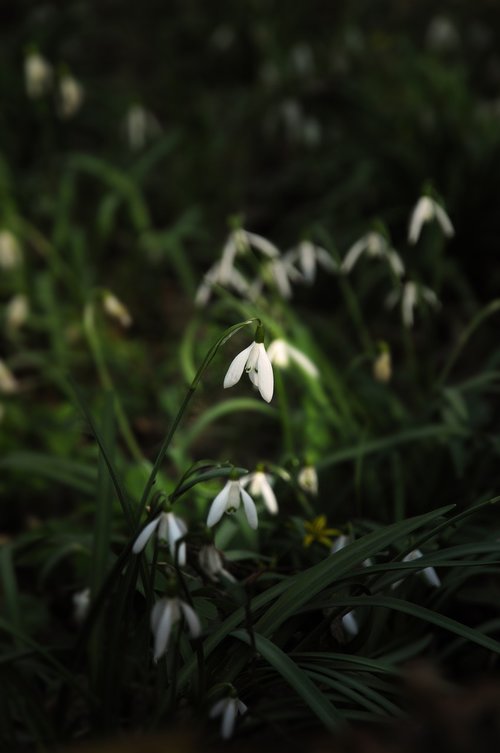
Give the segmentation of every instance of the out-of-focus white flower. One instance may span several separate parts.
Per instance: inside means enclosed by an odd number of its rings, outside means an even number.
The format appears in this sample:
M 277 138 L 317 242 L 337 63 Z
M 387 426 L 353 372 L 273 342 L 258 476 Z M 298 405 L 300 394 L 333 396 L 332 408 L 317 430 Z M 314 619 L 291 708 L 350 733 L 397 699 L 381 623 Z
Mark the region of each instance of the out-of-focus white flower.
M 6 327 L 7 331 L 13 332 L 21 328 L 27 320 L 29 315 L 29 301 L 26 295 L 22 294 L 15 294 L 6 305 Z
M 404 265 L 400 257 L 395 250 L 390 247 L 386 239 L 382 234 L 375 231 L 370 231 L 353 244 L 348 251 L 341 265 L 341 272 L 349 273 L 355 265 L 363 253 L 372 258 L 378 258 L 385 259 L 396 276 L 401 277 L 404 273 Z
M 460 36 L 456 27 L 449 17 L 441 15 L 433 17 L 426 32 L 425 41 L 427 46 L 431 49 L 437 52 L 448 52 L 457 48 L 460 44 Z
M 388 383 L 392 376 L 392 360 L 390 350 L 383 350 L 373 362 L 373 375 L 376 381 L 383 383 Z
M 74 116 L 80 109 L 84 100 L 84 90 L 82 84 L 73 76 L 69 73 L 64 73 L 59 80 L 59 92 L 58 90 L 59 99 L 58 104 L 60 116 L 64 119 L 68 119 Z
M 297 263 L 304 278 L 310 284 L 314 282 L 316 276 L 317 266 L 321 266 L 327 271 L 332 273 L 338 270 L 337 264 L 332 258 L 326 249 L 316 245 L 307 239 L 299 243 L 296 247 L 291 249 L 286 253 L 284 258 L 293 263 Z
M 195 295 L 195 305 L 200 306 L 205 306 L 209 300 L 214 286 L 219 285 L 234 289 L 238 293 L 243 296 L 251 299 L 251 294 L 250 285 L 243 275 L 233 266 L 228 273 L 223 274 L 221 279 L 221 261 L 217 261 L 206 273 Z
M 429 585 L 437 588 L 441 586 L 441 581 L 435 570 L 432 566 L 428 566 L 419 571 Z M 418 548 L 408 553 L 402 560 L 402 562 L 412 562 L 420 558 L 424 555 Z M 396 588 L 402 583 L 402 579 L 401 579 L 391 585 L 392 590 Z
M 312 49 L 307 43 L 297 43 L 292 49 L 290 53 L 292 64 L 298 74 L 305 77 L 311 75 L 314 71 L 314 58 Z
M 354 638 L 359 632 L 359 627 L 357 619 L 355 616 L 355 610 L 352 610 L 342 616 L 342 625 L 345 631 Z
M 318 478 L 316 468 L 311 465 L 305 465 L 300 471 L 297 478 L 298 483 L 301 489 L 313 495 L 318 495 Z
M 125 119 L 125 130 L 129 146 L 132 150 L 137 151 L 143 149 L 147 142 L 158 135 L 162 131 L 161 126 L 155 115 L 138 103 L 130 106 Z
M 278 503 L 274 492 L 270 482 L 273 477 L 262 471 L 258 470 L 241 478 L 240 482 L 243 487 L 249 486 L 249 492 L 252 497 L 261 497 L 270 513 L 274 515 L 278 513 Z
M 20 387 L 19 383 L 13 373 L 8 367 L 2 359 L 0 359 L 0 393 L 7 394 L 14 394 L 18 392 Z
M 201 623 L 196 613 L 192 607 L 178 597 L 167 597 L 159 600 L 154 606 L 151 613 L 151 627 L 154 637 L 154 661 L 156 662 L 164 655 L 167 650 L 169 640 L 173 626 L 180 620 L 181 616 L 183 616 L 187 624 L 191 638 L 197 638 L 201 633 Z
M 236 256 L 246 254 L 252 249 L 259 251 L 262 255 L 270 259 L 274 259 L 279 258 L 280 252 L 276 246 L 270 241 L 261 235 L 246 230 L 242 228 L 238 228 L 230 233 L 222 251 L 218 273 L 220 284 L 227 284 L 230 278 L 233 269 Z
M 272 366 L 266 351 L 264 344 L 260 339 L 260 335 L 256 334 L 256 339 L 261 341 L 255 341 L 236 356 L 231 363 L 225 376 L 223 385 L 225 389 L 232 387 L 239 381 L 244 371 L 247 373 L 253 385 L 257 387 L 262 397 L 266 402 L 270 402 L 272 398 L 274 389 L 274 380 Z
M 244 715 L 247 711 L 247 706 L 240 700 L 236 697 L 228 697 L 215 703 L 210 710 L 209 714 L 210 718 L 214 718 L 218 716 L 222 716 L 221 729 L 221 738 L 228 739 L 233 735 L 236 720 L 238 713 Z
M 87 616 L 90 605 L 90 589 L 88 587 L 75 593 L 72 598 L 73 604 L 73 619 L 77 624 L 81 624 Z
M 187 527 L 183 520 L 174 515 L 172 512 L 163 512 L 148 524 L 147 524 L 137 538 L 133 546 L 133 554 L 139 554 L 145 547 L 152 535 L 157 529 L 157 537 L 159 541 L 167 542 L 171 555 L 174 560 L 177 558 L 178 564 L 183 567 L 186 563 L 186 546 L 185 542 L 179 543 L 187 533 Z
M 290 362 L 294 362 L 310 376 L 314 378 L 318 377 L 319 373 L 317 368 L 311 360 L 302 352 L 282 339 L 276 339 L 270 343 L 267 352 L 271 363 L 280 368 L 288 368 Z
M 20 245 L 17 239 L 11 231 L 4 229 L 0 231 L 0 268 L 7 270 L 13 269 L 19 266 L 22 260 L 22 253 Z
M 437 221 L 443 233 L 447 237 L 452 237 L 454 234 L 454 229 L 450 219 L 445 211 L 435 200 L 428 196 L 423 196 L 417 201 L 410 218 L 408 236 L 409 243 L 416 244 L 420 236 L 422 228 L 424 224 L 433 220 Z
M 127 308 L 113 293 L 106 291 L 103 295 L 103 306 L 104 310 L 108 316 L 119 323 L 122 327 L 127 328 L 132 325 L 132 318 Z
M 400 298 L 401 304 L 402 318 L 404 325 L 408 328 L 412 327 L 414 323 L 414 310 L 417 304 L 423 301 L 435 309 L 439 308 L 440 303 L 436 295 L 430 288 L 416 283 L 412 281 L 408 281 L 400 288 L 391 292 L 386 299 L 386 306 L 390 308 L 396 304 Z
M 335 554 L 353 542 L 353 537 L 350 535 L 342 534 L 338 536 L 332 544 L 330 551 L 331 554 Z M 366 558 L 363 562 L 363 567 L 368 567 L 373 564 L 371 558 Z
M 206 544 L 199 549 L 198 559 L 200 567 L 207 576 L 209 578 L 214 581 L 218 581 L 221 576 L 235 583 L 235 578 L 225 569 L 223 559 L 219 550 L 212 544 Z
M 225 513 L 232 513 L 238 510 L 242 501 L 247 520 L 251 528 L 256 529 L 258 526 L 258 519 L 256 507 L 254 502 L 250 495 L 242 486 L 240 480 L 234 480 L 230 479 L 216 496 L 211 505 L 207 520 L 207 526 L 211 527 L 217 523 Z
M 35 99 L 42 97 L 51 89 L 53 78 L 53 69 L 49 62 L 41 55 L 35 51 L 27 53 L 24 63 L 24 68 L 26 89 L 29 97 Z

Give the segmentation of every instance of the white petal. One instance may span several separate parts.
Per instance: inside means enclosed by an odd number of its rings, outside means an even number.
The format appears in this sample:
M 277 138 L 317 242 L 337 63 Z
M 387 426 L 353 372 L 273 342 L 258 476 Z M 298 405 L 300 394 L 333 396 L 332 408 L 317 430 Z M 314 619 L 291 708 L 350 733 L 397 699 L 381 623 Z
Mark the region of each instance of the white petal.
M 210 527 L 216 524 L 222 517 L 226 509 L 230 488 L 230 482 L 228 481 L 222 490 L 217 495 L 213 501 L 208 514 L 207 522 L 207 526 Z
M 169 531 L 169 515 L 173 515 L 170 513 L 166 513 L 162 512 L 159 517 L 159 523 L 157 536 L 158 540 L 165 542 L 168 541 Z
M 273 396 L 274 384 L 274 380 L 272 366 L 263 343 L 259 343 L 259 355 L 257 367 L 258 373 L 258 385 L 259 391 L 262 397 L 266 402 L 270 402 Z
M 154 649 L 154 660 L 156 663 L 159 659 L 166 651 L 172 627 L 174 623 L 176 615 L 175 605 L 173 600 L 168 600 L 157 621 L 155 634 Z
M 288 345 L 288 349 L 291 357 L 308 375 L 314 378 L 318 377 L 319 373 L 317 368 L 313 362 L 304 354 L 301 351 L 290 345 Z
M 332 272 L 336 272 L 338 268 L 337 264 L 331 256 L 326 249 L 315 246 L 316 253 L 316 257 L 319 264 L 327 271 Z
M 191 606 L 181 600 L 180 607 L 183 613 L 189 629 L 192 638 L 196 638 L 200 635 L 202 630 L 200 621 L 197 614 Z
M 434 568 L 430 566 L 425 568 L 422 572 L 422 574 L 429 585 L 436 587 L 441 587 L 441 581 Z
M 238 710 L 241 715 L 245 714 L 247 712 L 248 708 L 241 700 L 237 699 L 236 703 L 237 703 Z
M 445 236 L 450 237 L 454 236 L 454 229 L 452 224 L 447 214 L 442 207 L 436 204 L 435 208 L 435 212 L 436 218 Z
M 237 712 L 236 700 L 230 698 L 223 715 L 221 731 L 221 735 L 223 739 L 227 739 L 231 737 L 234 730 L 235 723 Z
M 314 281 L 316 270 L 316 260 L 315 249 L 312 243 L 308 241 L 304 241 L 299 245 L 300 259 L 300 264 L 302 268 L 304 276 L 307 282 L 312 283 Z
M 278 505 L 276 497 L 272 488 L 266 476 L 264 476 L 260 491 L 263 498 L 266 506 L 270 513 L 274 515 L 278 513 Z
M 223 384 L 224 388 L 229 388 L 235 385 L 240 379 L 252 349 L 255 343 L 252 343 L 235 357 L 231 363 L 225 376 Z
M 281 260 L 277 260 L 272 263 L 271 270 L 273 275 L 275 284 L 278 291 L 283 298 L 288 299 L 292 297 L 292 289 L 289 280 L 289 276 L 286 268 L 284 264 Z
M 159 524 L 161 515 L 149 523 L 142 531 L 137 538 L 133 546 L 132 550 L 134 554 L 140 553 L 144 548 Z
M 359 631 L 359 627 L 356 619 L 354 615 L 354 611 L 350 611 L 342 617 L 342 624 L 347 633 L 348 633 L 352 636 L 356 636 Z
M 246 517 L 249 524 L 252 529 L 257 529 L 258 525 L 258 519 L 256 507 L 254 502 L 246 490 L 242 488 L 240 489 L 241 499 L 242 499 Z
M 214 718 L 219 715 L 223 713 L 226 707 L 227 703 L 229 699 L 225 698 L 215 703 L 211 708 L 209 714 L 209 718 Z
M 267 239 L 262 236 L 256 234 L 248 231 L 244 231 L 246 235 L 247 240 L 253 247 L 257 249 L 270 258 L 275 258 L 280 256 L 280 253 L 277 247 Z
M 341 271 L 348 273 L 350 272 L 358 260 L 360 256 L 366 249 L 366 236 L 360 239 L 351 246 L 343 260 L 341 266 Z
M 387 254 L 387 258 L 392 270 L 393 270 L 394 274 L 401 278 L 404 275 L 405 269 L 404 265 L 400 257 L 395 250 L 389 250 Z
M 346 547 L 350 542 L 350 537 L 346 535 L 340 535 L 333 543 L 330 550 L 331 554 L 334 554 Z

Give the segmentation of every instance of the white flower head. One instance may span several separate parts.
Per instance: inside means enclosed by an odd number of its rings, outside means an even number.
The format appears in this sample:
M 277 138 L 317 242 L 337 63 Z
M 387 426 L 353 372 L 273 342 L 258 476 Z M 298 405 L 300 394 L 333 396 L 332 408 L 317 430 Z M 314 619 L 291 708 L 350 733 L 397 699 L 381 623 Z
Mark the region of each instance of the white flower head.
M 397 301 L 401 298 L 401 308 L 403 324 L 408 328 L 412 327 L 414 323 L 414 310 L 417 304 L 422 301 L 435 309 L 439 308 L 440 303 L 436 295 L 430 288 L 416 283 L 412 281 L 408 281 L 399 289 L 392 291 L 386 299 L 386 307 L 393 307 Z
M 159 541 L 167 543 L 172 557 L 181 566 L 186 565 L 186 544 L 182 540 L 187 532 L 187 527 L 183 520 L 174 515 L 172 512 L 161 512 L 155 519 L 146 525 L 137 538 L 133 546 L 132 550 L 134 554 L 139 554 L 143 550 L 153 534 L 157 531 L 157 537 Z
M 404 265 L 400 257 L 395 250 L 390 247 L 388 241 L 382 234 L 375 231 L 370 231 L 352 245 L 343 260 L 341 266 L 341 271 L 347 273 L 351 271 L 361 256 L 365 253 L 368 257 L 386 260 L 395 275 L 399 277 L 403 276 L 404 272 Z
M 104 310 L 109 317 L 119 323 L 122 327 L 127 328 L 132 325 L 132 318 L 129 311 L 126 307 L 114 294 L 109 291 L 105 291 L 103 298 L 103 306 Z
M 22 260 L 22 252 L 19 242 L 13 233 L 10 230 L 4 229 L 0 231 L 0 268 L 6 270 L 14 269 L 19 266 Z
M 140 104 L 137 103 L 130 106 L 125 118 L 125 131 L 128 143 L 132 150 L 138 151 L 144 148 L 148 141 L 155 137 L 161 132 L 162 128 L 156 116 Z
M 293 362 L 299 366 L 305 373 L 314 378 L 318 378 L 319 372 L 314 363 L 302 352 L 282 339 L 276 339 L 270 343 L 267 352 L 271 363 L 280 368 L 287 368 Z
M 269 512 L 274 515 L 278 513 L 278 503 L 275 494 L 271 485 L 271 475 L 259 470 L 257 470 L 241 478 L 240 482 L 243 487 L 248 486 L 251 497 L 262 497 L 263 500 Z
M 27 321 L 29 314 L 29 301 L 26 295 L 20 293 L 12 297 L 6 306 L 6 329 L 10 332 L 14 332 L 22 327 Z
M 276 259 L 280 256 L 280 252 L 276 246 L 270 241 L 261 235 L 246 230 L 242 228 L 238 228 L 231 232 L 227 239 L 221 254 L 219 273 L 219 280 L 220 284 L 228 284 L 234 266 L 235 260 L 238 255 L 245 255 L 252 249 L 256 250 L 268 259 Z
M 81 624 L 87 616 L 90 606 L 90 589 L 88 587 L 75 593 L 72 598 L 73 606 L 73 618 L 77 624 Z
M 301 489 L 313 495 L 318 495 L 318 477 L 316 469 L 314 466 L 307 464 L 300 471 L 297 478 L 298 483 Z
M 172 628 L 180 619 L 183 616 L 187 625 L 191 638 L 197 638 L 201 633 L 201 623 L 196 613 L 192 607 L 178 597 L 166 597 L 157 601 L 152 610 L 151 615 L 151 628 L 154 635 L 154 661 L 156 662 L 164 655 L 167 650 Z
M 243 487 L 240 480 L 234 479 L 230 479 L 216 496 L 211 505 L 207 519 L 207 526 L 211 527 L 218 523 L 225 513 L 232 513 L 239 509 L 241 501 L 242 502 L 247 520 L 251 528 L 256 529 L 258 526 L 258 518 L 255 504 L 251 496 Z
M 70 73 L 65 73 L 60 79 L 58 93 L 59 97 L 58 106 L 61 118 L 65 119 L 69 119 L 75 115 L 80 109 L 83 103 L 85 95 L 82 84 L 74 77 Z
M 236 697 L 228 697 L 215 703 L 210 710 L 209 714 L 210 718 L 214 718 L 218 716 L 222 716 L 221 729 L 221 738 L 228 739 L 233 735 L 236 720 L 238 713 L 244 715 L 247 711 L 247 706 L 240 700 Z
M 432 566 L 428 566 L 419 571 L 429 585 L 437 588 L 441 586 L 441 581 L 435 570 Z M 418 548 L 408 553 L 402 560 L 402 562 L 412 562 L 421 558 L 423 554 Z M 399 580 L 392 584 L 391 588 L 394 589 L 398 587 L 403 580 Z
M 35 99 L 43 97 L 51 89 L 53 78 L 53 70 L 51 65 L 42 55 L 35 51 L 31 51 L 26 57 L 24 63 L 24 69 L 26 88 L 28 95 L 31 99 Z
M 213 288 L 217 285 L 233 289 L 239 294 L 250 299 L 250 284 L 240 272 L 232 265 L 228 271 L 221 273 L 222 265 L 222 261 L 217 261 L 212 266 L 205 274 L 201 283 L 199 286 L 195 296 L 195 306 L 205 306 L 209 301 Z
M 232 387 L 239 381 L 244 371 L 248 374 L 249 378 L 252 383 L 259 391 L 261 396 L 266 402 L 270 402 L 272 398 L 274 389 L 274 380 L 271 362 L 265 348 L 263 341 L 263 328 L 259 325 L 255 336 L 255 340 L 235 357 L 231 363 L 225 376 L 223 385 L 225 389 Z
M 412 244 L 416 244 L 420 236 L 423 225 L 435 219 L 440 226 L 443 233 L 446 237 L 452 237 L 454 234 L 454 229 L 450 219 L 445 211 L 435 200 L 428 196 L 422 196 L 417 202 L 410 218 L 408 234 L 408 241 Z
M 198 559 L 200 567 L 210 580 L 214 581 L 218 581 L 221 576 L 235 583 L 235 578 L 225 569 L 223 559 L 220 551 L 212 544 L 205 544 L 200 549 L 198 555 Z
M 13 373 L 1 358 L 0 360 L 0 393 L 7 394 L 14 394 L 18 392 L 20 388 L 19 382 Z
M 293 263 L 297 263 L 305 281 L 310 284 L 314 282 L 317 270 L 317 266 L 321 266 L 327 271 L 332 273 L 337 271 L 338 268 L 336 263 L 325 249 L 312 243 L 310 240 L 302 240 L 296 247 L 291 249 L 283 257 Z

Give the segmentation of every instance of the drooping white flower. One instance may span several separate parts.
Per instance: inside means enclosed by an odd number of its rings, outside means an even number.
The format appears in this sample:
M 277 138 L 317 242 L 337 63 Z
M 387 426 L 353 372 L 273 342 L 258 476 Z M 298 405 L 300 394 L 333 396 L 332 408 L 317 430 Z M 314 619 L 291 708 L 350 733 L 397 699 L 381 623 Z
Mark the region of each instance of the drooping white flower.
M 317 368 L 311 360 L 302 352 L 282 339 L 276 339 L 270 343 L 267 352 L 271 363 L 280 368 L 287 368 L 292 360 L 310 376 L 314 378 L 318 377 L 319 373 Z
M 240 482 L 243 487 L 248 486 L 251 497 L 261 497 L 270 513 L 274 515 L 278 513 L 278 503 L 274 492 L 270 482 L 272 477 L 263 471 L 258 470 L 241 478 Z
M 119 323 L 122 327 L 127 328 L 132 325 L 132 318 L 129 311 L 126 307 L 114 294 L 109 291 L 106 291 L 103 296 L 103 307 L 107 315 Z
M 132 150 L 138 151 L 144 148 L 147 142 L 156 136 L 162 131 L 161 126 L 156 116 L 140 104 L 137 103 L 130 106 L 125 118 L 125 131 L 128 143 Z
M 59 96 L 58 106 L 60 115 L 63 119 L 68 119 L 74 116 L 80 109 L 84 100 L 84 90 L 82 84 L 73 76 L 69 73 L 65 73 L 59 80 L 58 94 Z
M 305 465 L 300 471 L 297 478 L 298 483 L 301 489 L 311 494 L 316 495 L 318 494 L 318 478 L 316 468 L 311 465 Z
M 390 247 L 387 240 L 382 234 L 375 231 L 371 231 L 363 236 L 351 246 L 342 262 L 341 267 L 342 272 L 349 273 L 358 261 L 361 255 L 365 254 L 372 258 L 381 258 L 387 261 L 395 275 L 401 277 L 404 273 L 404 265 L 400 257 L 395 250 Z
M 404 324 L 408 329 L 414 325 L 414 310 L 417 304 L 421 301 L 425 302 L 435 309 L 439 308 L 440 303 L 436 295 L 430 288 L 416 283 L 412 281 L 408 281 L 400 288 L 392 291 L 386 299 L 386 307 L 392 307 L 400 298 L 401 304 L 402 319 Z
M 284 257 L 271 259 L 262 266 L 260 275 L 253 282 L 249 292 L 249 297 L 254 301 L 260 294 L 264 285 L 274 289 L 286 300 L 290 299 L 293 296 L 292 283 L 302 282 L 303 278 L 300 272 L 295 268 L 290 260 Z
M 280 255 L 278 248 L 270 241 L 261 235 L 246 230 L 242 228 L 238 228 L 230 233 L 223 248 L 220 260 L 220 264 L 218 274 L 220 284 L 228 284 L 234 267 L 235 260 L 237 255 L 244 255 L 252 249 L 259 251 L 262 255 L 270 259 L 277 259 Z
M 445 211 L 435 200 L 428 196 L 422 196 L 417 202 L 410 218 L 408 234 L 408 241 L 412 244 L 416 244 L 420 236 L 423 224 L 431 221 L 436 220 L 440 226 L 443 233 L 446 237 L 452 237 L 454 234 L 454 229 L 450 219 Z
M 251 299 L 250 284 L 240 272 L 235 267 L 231 267 L 229 271 L 221 275 L 221 261 L 217 261 L 212 266 L 205 274 L 201 283 L 199 286 L 195 296 L 195 306 L 205 306 L 209 300 L 214 286 L 219 285 L 235 290 L 238 294 Z
M 31 99 L 36 99 L 45 95 L 51 89 L 53 78 L 53 70 L 51 65 L 42 55 L 35 51 L 31 51 L 25 58 L 24 65 L 25 82 L 28 95 Z
M 210 710 L 209 714 L 210 718 L 214 718 L 218 716 L 222 716 L 221 729 L 221 738 L 228 739 L 233 735 L 236 720 L 238 713 L 244 715 L 247 711 L 247 706 L 240 700 L 236 697 L 228 697 L 215 703 Z
M 20 388 L 19 382 L 13 373 L 1 358 L 0 360 L 0 393 L 7 394 L 14 394 L 18 392 Z
M 242 486 L 240 480 L 234 480 L 230 479 L 216 496 L 211 505 L 207 520 L 207 526 L 211 527 L 217 523 L 225 513 L 232 513 L 239 509 L 241 501 L 242 502 L 247 520 L 251 528 L 256 529 L 258 526 L 258 518 L 255 504 L 251 496 Z
M 22 327 L 28 319 L 29 313 L 29 301 L 26 295 L 20 293 L 13 296 L 7 304 L 5 314 L 7 331 L 14 332 Z
M 214 581 L 218 581 L 221 576 L 235 583 L 235 578 L 225 569 L 223 559 L 219 550 L 212 544 L 206 544 L 199 549 L 198 557 L 199 565 L 208 578 Z
M 137 538 L 133 546 L 132 550 L 134 554 L 139 554 L 143 550 L 156 530 L 158 540 L 167 543 L 173 560 L 177 557 L 178 564 L 183 567 L 186 563 L 186 545 L 184 541 L 178 544 L 187 533 L 187 527 L 183 520 L 176 516 L 171 512 L 162 512 L 152 521 L 146 525 Z
M 0 268 L 7 270 L 13 269 L 19 266 L 22 260 L 22 252 L 19 242 L 10 230 L 4 229 L 0 231 Z
M 274 380 L 272 366 L 268 356 L 263 341 L 255 341 L 236 356 L 231 363 L 225 376 L 223 385 L 225 389 L 232 387 L 239 381 L 245 370 L 251 381 L 258 389 L 262 397 L 266 402 L 270 402 L 272 398 L 274 389 Z
M 327 271 L 332 273 L 337 271 L 338 268 L 336 263 L 325 249 L 312 243 L 310 240 L 302 240 L 296 247 L 289 250 L 283 257 L 293 263 L 297 263 L 302 274 L 306 282 L 313 283 L 315 279 L 317 270 L 317 266 L 321 266 Z
M 428 566 L 419 571 L 429 585 L 437 588 L 441 586 L 441 581 L 433 566 Z M 418 548 L 408 553 L 402 560 L 402 562 L 412 562 L 423 557 L 423 553 Z M 401 579 L 391 585 L 392 590 L 393 589 L 397 588 L 403 581 Z
M 90 606 L 90 589 L 88 587 L 75 593 L 72 598 L 73 604 L 73 618 L 77 624 L 81 624 L 87 616 Z
M 167 651 L 169 640 L 173 626 L 180 620 L 182 615 L 185 619 L 191 638 L 197 638 L 201 633 L 201 623 L 196 613 L 192 607 L 178 597 L 166 597 L 157 601 L 152 610 L 151 615 L 151 627 L 154 637 L 154 661 L 157 662 Z

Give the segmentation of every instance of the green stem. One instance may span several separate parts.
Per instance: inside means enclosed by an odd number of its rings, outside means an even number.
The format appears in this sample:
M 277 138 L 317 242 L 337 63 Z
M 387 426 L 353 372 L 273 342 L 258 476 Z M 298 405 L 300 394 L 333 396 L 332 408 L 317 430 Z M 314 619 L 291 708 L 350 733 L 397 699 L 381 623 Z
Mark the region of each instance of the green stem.
M 362 346 L 367 352 L 371 353 L 375 352 L 373 341 L 364 323 L 363 316 L 356 296 L 353 291 L 350 283 L 346 277 L 340 276 L 339 278 L 341 291 L 349 313 L 357 331 L 360 342 Z

